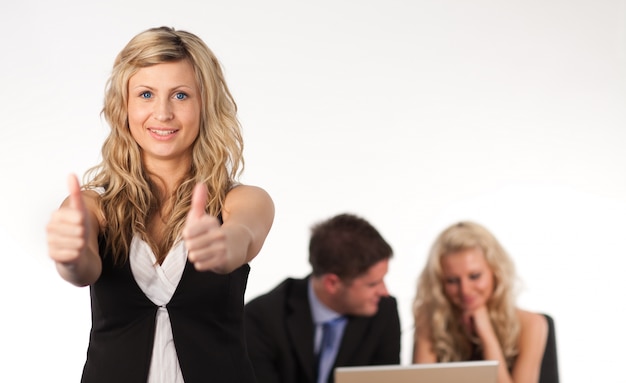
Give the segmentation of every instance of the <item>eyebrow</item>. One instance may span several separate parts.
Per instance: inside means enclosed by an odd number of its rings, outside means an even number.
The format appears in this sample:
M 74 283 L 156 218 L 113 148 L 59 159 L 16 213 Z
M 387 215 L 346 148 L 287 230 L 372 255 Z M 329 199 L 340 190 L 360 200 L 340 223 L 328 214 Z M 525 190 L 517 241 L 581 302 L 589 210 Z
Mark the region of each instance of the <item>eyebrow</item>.
M 198 87 L 188 85 L 186 84 L 182 84 L 173 87 L 169 89 L 170 91 L 173 90 L 184 88 L 188 88 L 189 89 L 194 90 Z M 155 87 L 147 85 L 140 84 L 133 87 L 132 88 L 132 89 L 143 88 L 151 89 L 155 89 Z

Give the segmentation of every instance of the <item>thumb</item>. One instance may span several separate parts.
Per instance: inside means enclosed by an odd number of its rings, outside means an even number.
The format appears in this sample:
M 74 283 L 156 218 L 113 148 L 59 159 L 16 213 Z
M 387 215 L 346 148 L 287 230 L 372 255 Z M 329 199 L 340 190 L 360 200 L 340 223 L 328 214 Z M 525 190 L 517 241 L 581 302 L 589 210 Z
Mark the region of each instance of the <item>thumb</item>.
M 76 174 L 70 174 L 67 181 L 69 192 L 69 206 L 74 209 L 84 210 L 84 204 L 79 183 Z
M 188 219 L 199 219 L 206 214 L 205 210 L 208 196 L 208 190 L 205 184 L 199 183 L 194 187 L 193 191 L 190 209 L 188 216 Z

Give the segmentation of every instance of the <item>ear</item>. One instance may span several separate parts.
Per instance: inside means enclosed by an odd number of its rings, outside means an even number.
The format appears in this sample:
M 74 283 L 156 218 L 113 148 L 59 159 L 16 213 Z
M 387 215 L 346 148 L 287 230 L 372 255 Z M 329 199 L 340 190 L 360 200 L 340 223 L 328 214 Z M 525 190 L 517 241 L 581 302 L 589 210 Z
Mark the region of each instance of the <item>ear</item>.
M 325 290 L 330 294 L 335 294 L 335 293 L 338 289 L 341 283 L 341 279 L 335 274 L 331 273 L 327 273 L 322 276 L 322 283 L 324 287 Z

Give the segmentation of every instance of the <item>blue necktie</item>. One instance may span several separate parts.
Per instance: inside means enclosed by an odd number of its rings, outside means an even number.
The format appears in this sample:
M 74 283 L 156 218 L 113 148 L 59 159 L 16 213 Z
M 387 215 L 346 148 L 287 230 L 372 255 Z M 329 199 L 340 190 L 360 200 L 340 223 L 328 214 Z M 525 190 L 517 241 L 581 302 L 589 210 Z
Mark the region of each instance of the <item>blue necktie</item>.
M 341 325 L 345 323 L 346 319 L 345 317 L 339 317 L 322 324 L 322 339 L 319 352 L 318 367 L 318 376 L 317 383 L 327 383 L 329 374 L 332 369 L 336 355 L 338 351 L 340 340 L 339 334 L 341 327 Z

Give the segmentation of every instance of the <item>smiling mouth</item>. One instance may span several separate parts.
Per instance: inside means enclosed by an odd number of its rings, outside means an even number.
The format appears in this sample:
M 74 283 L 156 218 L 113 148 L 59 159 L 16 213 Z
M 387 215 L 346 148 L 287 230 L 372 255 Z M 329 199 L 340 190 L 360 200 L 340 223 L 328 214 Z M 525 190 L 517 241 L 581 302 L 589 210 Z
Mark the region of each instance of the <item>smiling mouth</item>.
M 165 136 L 170 135 L 176 132 L 176 130 L 158 130 L 150 129 L 151 132 L 157 135 L 161 136 Z

